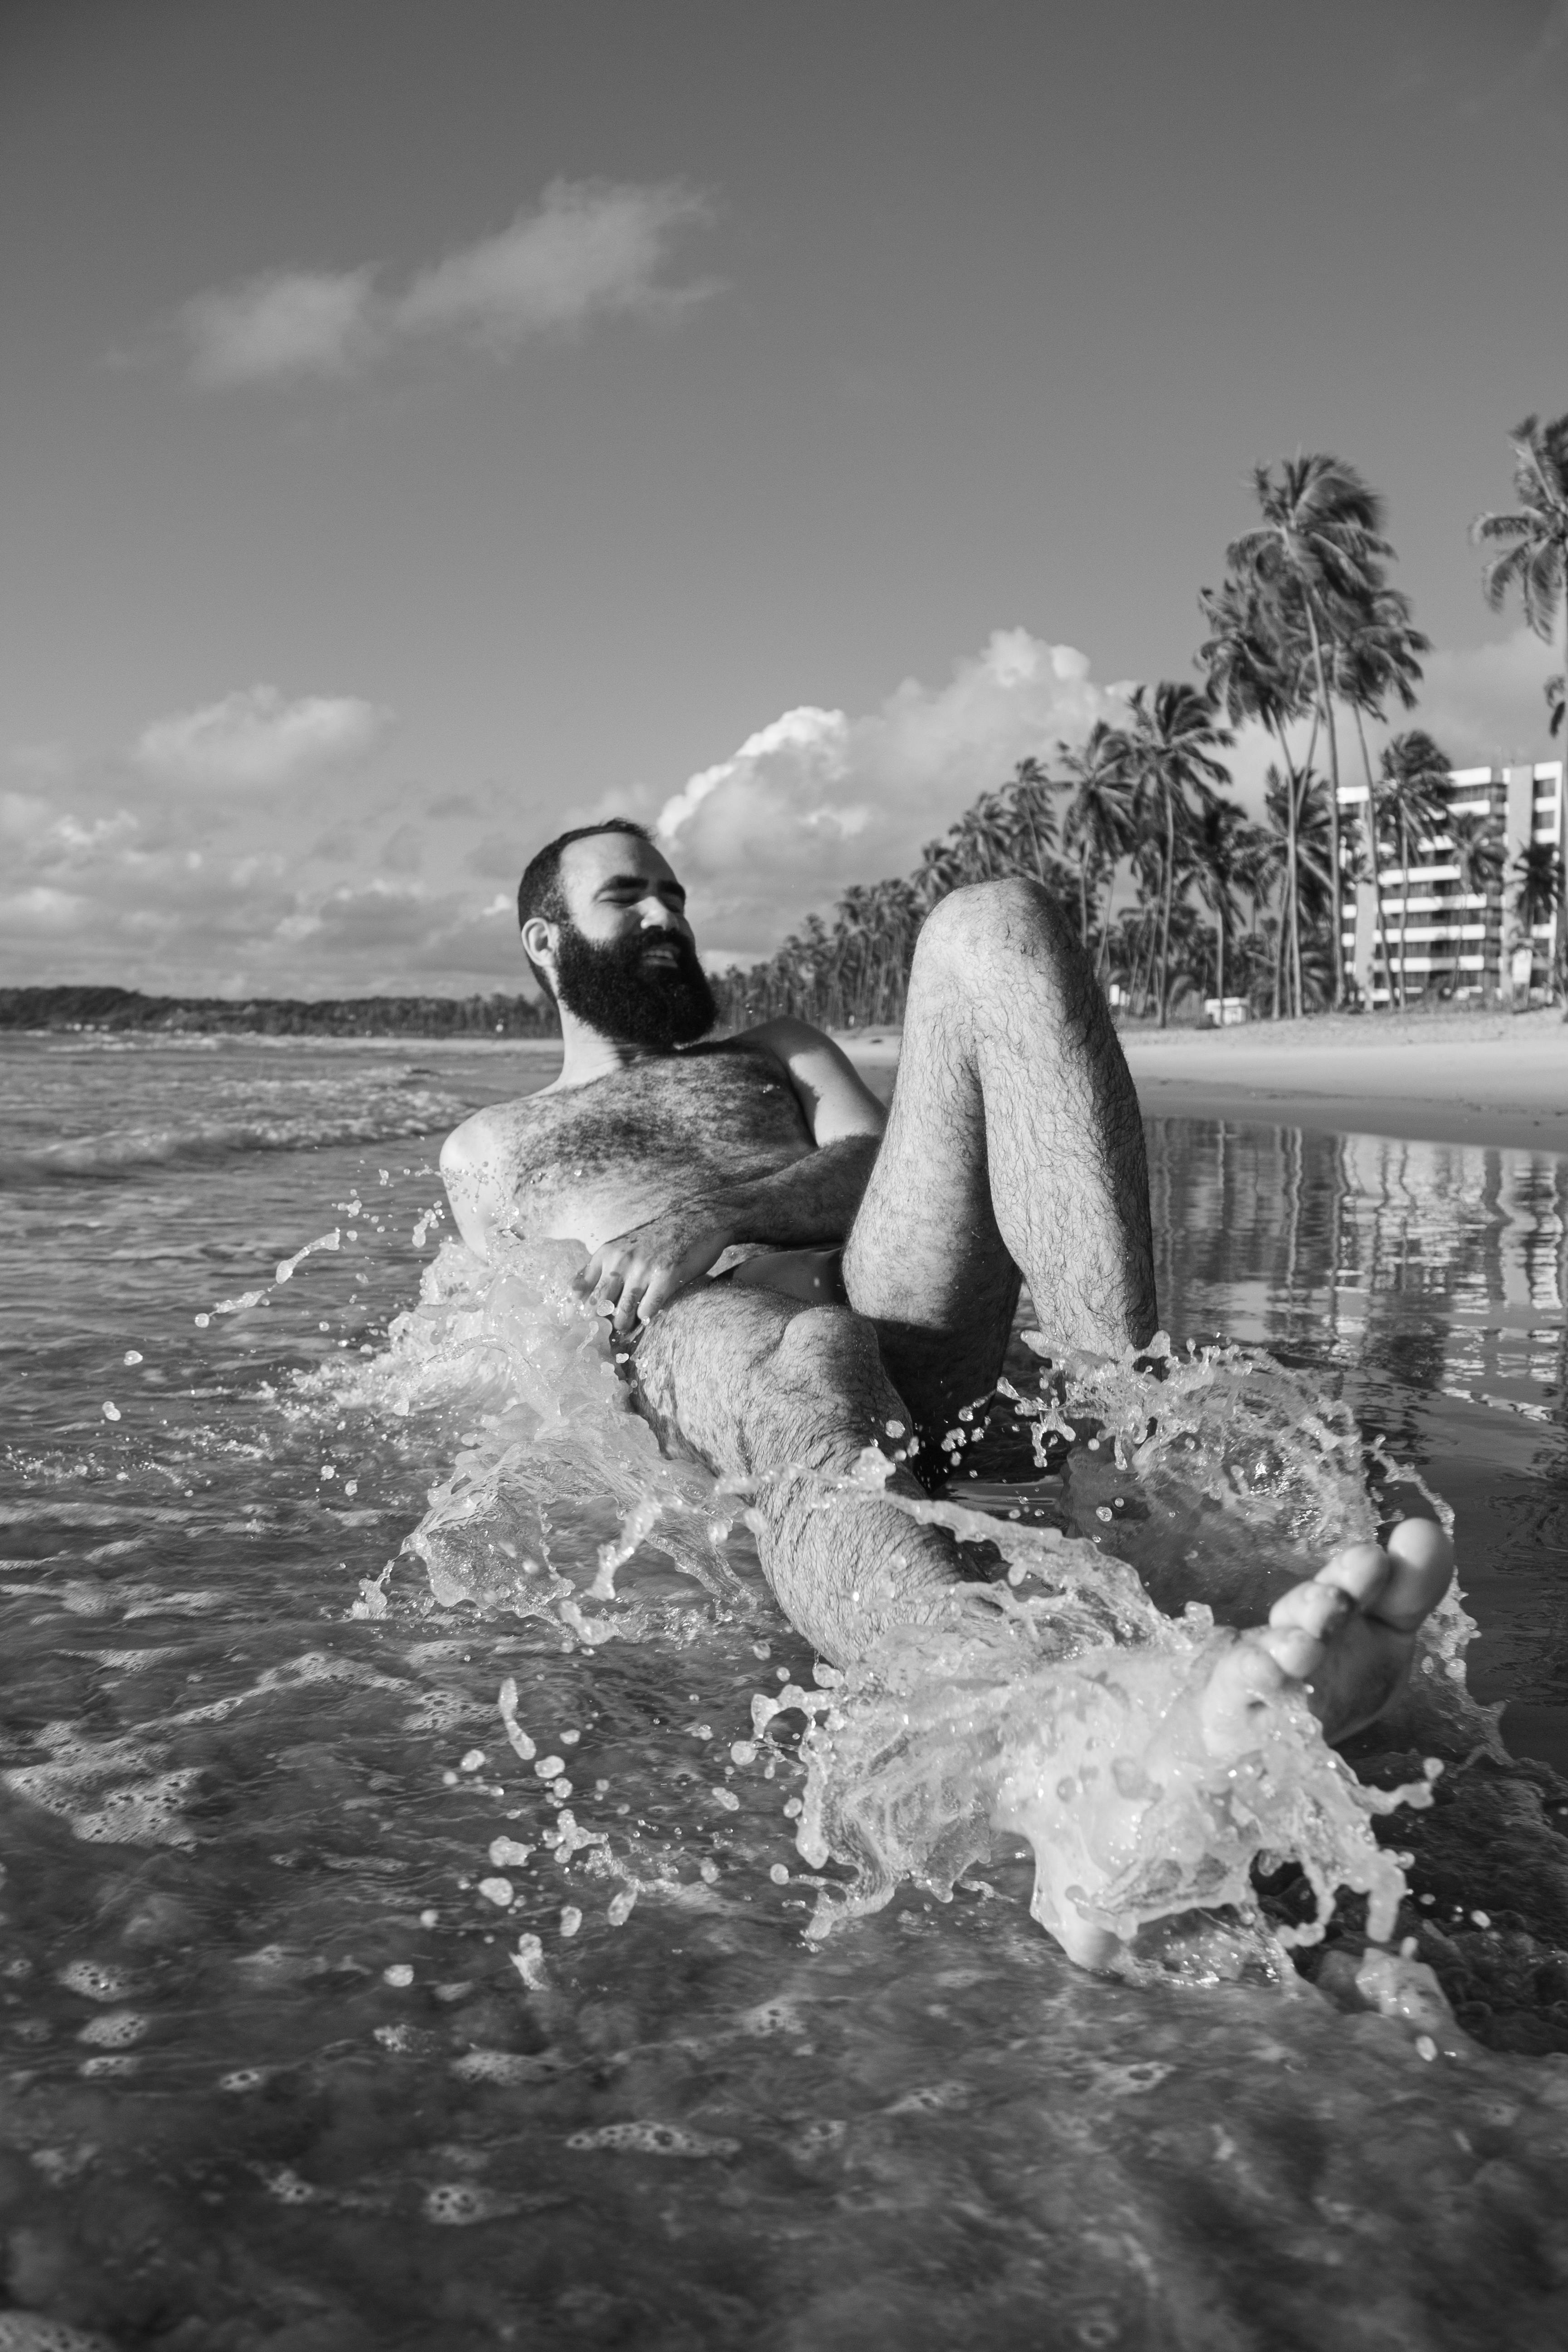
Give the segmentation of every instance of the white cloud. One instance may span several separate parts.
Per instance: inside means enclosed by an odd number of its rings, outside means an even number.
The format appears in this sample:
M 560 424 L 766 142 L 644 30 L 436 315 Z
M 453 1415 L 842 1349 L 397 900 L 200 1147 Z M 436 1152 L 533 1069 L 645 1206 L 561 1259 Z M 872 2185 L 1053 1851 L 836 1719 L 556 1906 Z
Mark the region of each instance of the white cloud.
M 558 180 L 549 185 L 536 212 L 521 211 L 506 230 L 445 258 L 416 278 L 395 309 L 396 324 L 408 331 L 457 327 L 506 351 L 533 332 L 577 328 L 593 316 L 619 312 L 668 313 L 684 309 L 711 289 L 706 285 L 670 286 L 660 279 L 677 234 L 710 216 L 705 200 L 676 185 L 638 186 Z
M 214 290 L 193 299 L 181 314 L 192 350 L 193 373 L 200 383 L 219 386 L 306 374 L 342 375 L 368 356 L 377 343 L 371 272 L 363 269 L 345 273 L 270 272 L 229 289 Z
M 859 718 L 805 705 L 756 731 L 727 760 L 697 773 L 662 808 L 657 829 L 691 891 L 704 949 L 723 956 L 773 946 L 810 906 L 825 906 L 846 883 L 909 871 L 928 838 L 944 830 L 982 790 L 1002 783 L 1027 755 L 1048 757 L 1058 740 L 1079 740 L 1096 719 L 1122 711 L 1116 691 L 1090 681 L 1087 658 L 1070 646 L 1053 646 L 1016 628 L 994 631 L 982 653 L 959 661 L 948 683 L 935 690 L 908 679 L 875 712 Z
M 437 260 L 398 292 L 379 290 L 372 266 L 340 272 L 277 270 L 196 296 L 180 312 L 195 380 L 215 386 L 350 373 L 401 339 L 450 331 L 505 353 L 533 334 L 578 329 L 595 317 L 618 314 L 674 315 L 712 292 L 712 281 L 670 282 L 666 274 L 679 236 L 711 216 L 706 199 L 673 183 L 644 185 L 558 180 L 548 184 L 536 209 L 523 208 L 505 229 Z
M 1399 725 L 1421 724 L 1459 764 L 1507 764 L 1561 757 L 1562 741 L 1549 739 L 1543 688 L 1547 676 L 1563 668 L 1562 635 L 1552 646 L 1521 625 L 1507 639 L 1477 647 L 1438 651 L 1426 657 L 1419 708 L 1410 719 L 1400 719 Z
M 247 787 L 276 786 L 358 757 L 370 749 L 390 721 L 391 713 L 358 698 L 317 696 L 289 701 L 275 686 L 260 685 L 233 693 L 215 704 L 156 719 L 142 731 L 132 751 L 136 764 L 148 773 L 174 782 Z
M 84 897 L 62 891 L 51 886 L 39 884 L 7 893 L 0 901 L 5 929 L 15 928 L 17 934 L 60 933 L 73 929 L 89 907 Z

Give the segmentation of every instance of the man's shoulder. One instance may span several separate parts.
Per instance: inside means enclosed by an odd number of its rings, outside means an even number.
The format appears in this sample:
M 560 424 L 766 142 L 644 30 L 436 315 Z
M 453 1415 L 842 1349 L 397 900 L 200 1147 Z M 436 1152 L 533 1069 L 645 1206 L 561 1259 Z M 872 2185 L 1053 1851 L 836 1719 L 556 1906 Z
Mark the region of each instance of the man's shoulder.
M 532 1107 L 540 1097 L 531 1096 L 486 1106 L 473 1113 L 450 1131 L 441 1148 L 439 1161 L 442 1171 L 481 1168 L 494 1161 L 497 1152 L 514 1148 L 521 1134 L 532 1123 Z

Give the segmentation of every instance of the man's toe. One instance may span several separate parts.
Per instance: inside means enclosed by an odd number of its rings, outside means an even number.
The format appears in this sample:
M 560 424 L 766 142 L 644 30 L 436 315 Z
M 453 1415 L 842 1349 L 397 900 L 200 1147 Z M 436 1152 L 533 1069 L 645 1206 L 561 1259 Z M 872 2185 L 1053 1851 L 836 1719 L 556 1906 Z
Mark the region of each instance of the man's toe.
M 1292 1629 L 1305 1633 L 1319 1642 L 1328 1639 L 1357 1604 L 1340 1584 L 1325 1578 L 1316 1578 L 1292 1586 L 1271 1608 L 1268 1622 L 1270 1628 L 1281 1632 Z
M 1413 1633 L 1447 1591 L 1454 1571 L 1454 1548 L 1447 1532 L 1436 1520 L 1423 1517 L 1404 1519 L 1390 1532 L 1386 1548 L 1392 1570 L 1369 1614 L 1399 1631 Z

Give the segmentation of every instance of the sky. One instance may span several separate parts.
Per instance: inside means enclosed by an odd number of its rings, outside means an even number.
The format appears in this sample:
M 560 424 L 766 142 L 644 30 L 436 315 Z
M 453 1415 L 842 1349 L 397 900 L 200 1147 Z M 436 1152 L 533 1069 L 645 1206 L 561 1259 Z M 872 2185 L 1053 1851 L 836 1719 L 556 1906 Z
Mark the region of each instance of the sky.
M 1544 646 L 1482 603 L 1471 518 L 1511 502 L 1509 429 L 1568 408 L 1561 181 L 1568 142 L 1568 0 L 7 0 L 0 17 L 0 982 L 101 981 L 165 992 L 305 995 L 521 989 L 514 897 L 521 865 L 556 830 L 619 811 L 660 825 L 711 961 L 755 957 L 847 883 L 905 870 L 976 793 L 1090 725 L 1131 680 L 1194 677 L 1198 593 L 1251 517 L 1250 468 L 1304 448 L 1342 454 L 1386 495 L 1400 583 L 1435 645 L 1419 718 L 1459 762 L 1544 758 Z M 1240 744 L 1238 788 L 1257 792 L 1258 746 Z

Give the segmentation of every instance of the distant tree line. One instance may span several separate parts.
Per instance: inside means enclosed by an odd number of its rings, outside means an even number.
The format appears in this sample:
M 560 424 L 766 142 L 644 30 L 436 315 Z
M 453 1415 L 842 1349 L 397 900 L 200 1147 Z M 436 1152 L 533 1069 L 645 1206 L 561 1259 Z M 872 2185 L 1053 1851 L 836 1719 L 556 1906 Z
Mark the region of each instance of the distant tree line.
M 900 1021 L 916 933 L 931 905 L 961 885 L 1016 874 L 1041 883 L 1072 921 L 1102 981 L 1133 1013 L 1163 1023 L 1184 995 L 1245 997 L 1256 1015 L 1294 1015 L 1355 1001 L 1342 937 L 1358 882 L 1373 883 L 1378 953 L 1393 1004 L 1426 986 L 1405 956 L 1410 872 L 1442 836 L 1457 894 L 1500 900 L 1505 879 L 1513 885 L 1513 919 L 1522 938 L 1563 904 L 1562 849 L 1535 841 L 1508 866 L 1500 819 L 1449 813 L 1447 754 L 1419 728 L 1393 736 L 1373 762 L 1367 725 L 1413 709 L 1429 640 L 1415 628 L 1408 597 L 1390 583 L 1383 499 L 1344 459 L 1311 454 L 1254 471 L 1257 521 L 1229 547 L 1221 584 L 1199 592 L 1205 635 L 1196 656 L 1199 685 L 1166 680 L 1132 690 L 1124 723 L 1098 722 L 1084 743 L 1024 761 L 1008 782 L 983 793 L 909 875 L 847 888 L 830 923 L 815 914 L 765 962 L 717 982 L 726 1022 L 736 1026 L 787 1012 L 831 1027 Z M 1515 509 L 1479 519 L 1475 538 L 1504 548 L 1483 571 L 1483 590 L 1494 609 L 1516 588 L 1533 631 L 1551 643 L 1560 605 L 1568 625 L 1568 415 L 1546 425 L 1530 417 L 1513 433 Z M 1266 775 L 1263 824 L 1252 823 L 1233 797 L 1223 756 L 1242 720 L 1259 722 L 1278 747 Z M 1366 793 L 1351 823 L 1341 808 L 1342 752 L 1353 739 Z M 1562 676 L 1546 685 L 1550 731 L 1563 727 Z M 1564 981 L 1561 923 L 1553 984 Z M 1113 912 L 1119 884 L 1133 901 Z
M 549 1038 L 560 1034 L 553 1006 L 519 995 L 467 996 L 380 996 L 330 1000 L 191 998 L 152 996 L 117 987 L 80 985 L 0 989 L 0 1030 L 80 1031 L 157 1034 L 196 1033 L 352 1036 L 495 1036 Z

